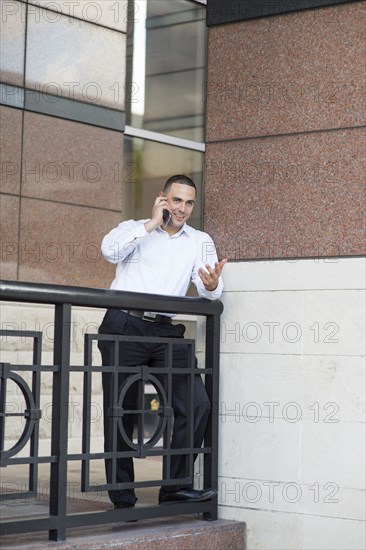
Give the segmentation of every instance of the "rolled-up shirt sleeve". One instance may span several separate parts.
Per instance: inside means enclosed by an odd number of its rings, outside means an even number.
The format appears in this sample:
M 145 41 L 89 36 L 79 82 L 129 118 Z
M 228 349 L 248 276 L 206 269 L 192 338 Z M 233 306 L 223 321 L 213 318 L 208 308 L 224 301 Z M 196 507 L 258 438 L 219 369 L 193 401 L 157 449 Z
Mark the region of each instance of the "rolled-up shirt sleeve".
M 142 220 L 138 221 L 132 220 L 121 223 L 115 228 L 110 231 L 104 238 L 102 242 L 101 249 L 103 255 L 106 260 L 112 263 L 116 264 L 120 261 L 135 253 L 139 241 L 148 235 L 144 225 L 149 220 Z

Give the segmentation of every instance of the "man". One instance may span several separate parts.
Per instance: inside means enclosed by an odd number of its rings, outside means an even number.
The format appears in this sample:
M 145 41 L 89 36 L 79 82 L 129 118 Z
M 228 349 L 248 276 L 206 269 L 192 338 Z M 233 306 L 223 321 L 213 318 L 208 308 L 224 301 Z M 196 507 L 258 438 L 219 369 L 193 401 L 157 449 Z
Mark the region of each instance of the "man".
M 206 234 L 187 225 L 193 210 L 196 198 L 196 187 L 191 179 L 183 175 L 177 175 L 169 178 L 153 205 L 151 219 L 137 221 L 131 220 L 121 223 L 104 238 L 102 244 L 102 253 L 107 260 L 117 265 L 115 278 L 111 284 L 111 289 L 164 295 L 185 296 L 191 280 L 196 285 L 199 295 L 212 300 L 220 297 L 223 287 L 221 275 L 226 259 L 218 263 L 212 239 Z M 174 338 L 183 338 L 185 327 L 181 324 L 173 325 L 171 316 L 139 311 L 108 310 L 99 330 L 100 334 L 112 334 Z M 164 346 L 160 344 L 143 345 L 137 342 L 123 342 L 120 346 L 120 363 L 126 366 L 145 365 L 152 367 L 164 367 Z M 171 448 L 185 448 L 187 404 L 185 376 L 173 376 L 172 389 L 172 405 L 174 413 L 174 423 Z M 210 411 L 210 403 L 200 374 L 195 377 L 194 399 L 195 405 L 194 447 L 199 448 L 202 443 Z M 192 484 L 161 487 L 159 495 L 159 504 L 174 501 L 189 501 L 198 502 L 208 500 L 216 493 L 213 489 L 194 490 Z M 103 372 L 105 451 L 112 450 L 112 435 L 109 431 L 108 411 L 110 406 L 110 393 L 111 374 Z M 133 507 L 137 499 L 133 489 L 109 490 L 110 499 L 117 508 Z M 134 481 L 133 458 L 119 458 L 117 462 L 116 478 L 118 483 Z M 172 455 L 171 460 L 171 479 L 185 478 L 185 455 Z M 173 367 L 187 367 L 187 347 L 178 342 L 173 348 Z M 113 349 L 109 341 L 99 341 L 103 365 L 113 365 Z M 125 397 L 124 408 L 134 409 L 137 397 L 135 385 L 131 386 Z M 123 425 L 126 434 L 131 441 L 134 427 L 132 415 L 124 415 Z M 106 460 L 107 483 L 112 483 L 111 461 Z M 131 450 L 120 436 L 116 447 L 121 451 Z M 127 376 L 121 374 L 119 380 L 119 390 Z M 214 261 L 206 263 L 208 258 Z

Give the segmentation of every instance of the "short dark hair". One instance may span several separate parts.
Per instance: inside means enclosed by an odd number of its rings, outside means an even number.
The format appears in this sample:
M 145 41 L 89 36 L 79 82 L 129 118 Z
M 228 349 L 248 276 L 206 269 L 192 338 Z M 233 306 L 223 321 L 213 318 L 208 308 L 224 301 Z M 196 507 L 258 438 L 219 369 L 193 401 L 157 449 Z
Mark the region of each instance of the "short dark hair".
M 178 183 L 186 185 L 194 188 L 197 193 L 197 191 L 196 186 L 193 180 L 187 176 L 183 175 L 175 175 L 168 178 L 168 179 L 165 183 L 163 191 L 166 194 L 170 189 L 173 183 Z

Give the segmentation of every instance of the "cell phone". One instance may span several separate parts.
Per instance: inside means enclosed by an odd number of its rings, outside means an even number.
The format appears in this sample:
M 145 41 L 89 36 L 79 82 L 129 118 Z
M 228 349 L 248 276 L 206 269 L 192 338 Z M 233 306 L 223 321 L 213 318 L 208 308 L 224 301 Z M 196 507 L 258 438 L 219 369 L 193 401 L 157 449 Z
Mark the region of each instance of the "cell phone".
M 166 227 L 169 223 L 171 219 L 171 214 L 168 210 L 164 209 L 163 212 L 163 227 Z

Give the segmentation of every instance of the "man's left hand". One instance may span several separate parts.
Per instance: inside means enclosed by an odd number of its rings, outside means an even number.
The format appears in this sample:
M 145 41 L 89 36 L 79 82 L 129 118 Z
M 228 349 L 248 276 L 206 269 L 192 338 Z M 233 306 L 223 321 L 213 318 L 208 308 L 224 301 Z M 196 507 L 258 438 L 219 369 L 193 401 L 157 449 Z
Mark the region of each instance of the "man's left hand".
M 204 285 L 206 290 L 211 291 L 215 290 L 217 287 L 219 278 L 223 269 L 223 268 L 227 261 L 227 259 L 224 259 L 219 262 L 215 262 L 215 267 L 213 268 L 207 263 L 206 266 L 207 271 L 201 267 L 198 271 L 198 273 Z

